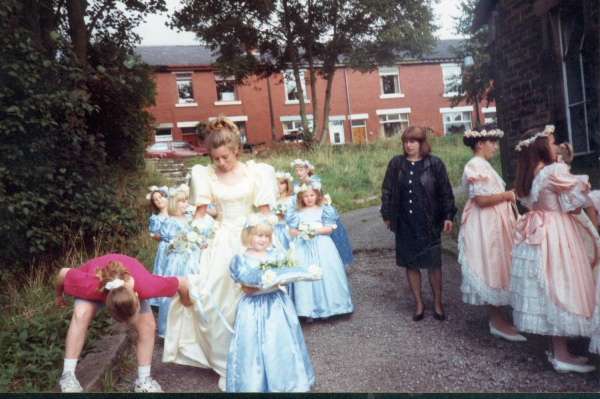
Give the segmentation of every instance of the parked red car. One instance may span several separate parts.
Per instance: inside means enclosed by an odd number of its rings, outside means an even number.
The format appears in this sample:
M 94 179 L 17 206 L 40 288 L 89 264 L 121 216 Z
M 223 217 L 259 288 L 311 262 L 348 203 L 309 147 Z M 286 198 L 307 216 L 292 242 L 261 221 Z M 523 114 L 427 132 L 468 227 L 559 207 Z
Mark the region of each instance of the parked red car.
M 185 158 L 208 155 L 208 149 L 195 147 L 186 142 L 180 141 L 166 141 L 164 142 L 157 142 L 146 148 L 145 158 Z

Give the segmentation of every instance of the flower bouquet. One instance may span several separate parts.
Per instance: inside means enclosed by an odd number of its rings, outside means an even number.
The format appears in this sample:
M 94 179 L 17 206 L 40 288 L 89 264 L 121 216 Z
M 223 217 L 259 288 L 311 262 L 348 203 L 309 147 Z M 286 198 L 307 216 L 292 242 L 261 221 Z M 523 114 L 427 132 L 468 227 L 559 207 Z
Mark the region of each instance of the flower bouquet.
M 188 223 L 187 229 L 179 231 L 174 239 L 170 240 L 169 252 L 176 251 L 182 254 L 191 254 L 194 250 L 202 249 L 204 245 L 208 243 L 208 240 L 213 239 L 217 228 L 212 221 L 198 220 L 193 220 Z
M 314 239 L 317 235 L 315 228 L 309 224 L 301 224 L 298 228 L 299 234 L 298 232 L 298 237 L 301 239 L 306 240 L 310 240 Z
M 272 212 L 277 215 L 286 215 L 288 208 L 287 204 L 282 202 L 276 202 L 272 209 Z

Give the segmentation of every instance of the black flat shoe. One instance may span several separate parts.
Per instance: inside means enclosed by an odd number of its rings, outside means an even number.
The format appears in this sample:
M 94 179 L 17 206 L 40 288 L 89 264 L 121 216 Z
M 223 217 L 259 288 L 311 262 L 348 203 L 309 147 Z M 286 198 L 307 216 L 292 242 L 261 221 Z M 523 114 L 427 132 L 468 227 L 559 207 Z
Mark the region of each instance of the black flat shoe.
M 446 319 L 446 317 L 445 313 L 439 314 L 438 313 L 434 311 L 434 318 L 437 320 L 442 321 Z
M 424 311 L 419 314 L 414 314 L 412 317 L 413 321 L 417 322 L 423 320 L 424 316 Z

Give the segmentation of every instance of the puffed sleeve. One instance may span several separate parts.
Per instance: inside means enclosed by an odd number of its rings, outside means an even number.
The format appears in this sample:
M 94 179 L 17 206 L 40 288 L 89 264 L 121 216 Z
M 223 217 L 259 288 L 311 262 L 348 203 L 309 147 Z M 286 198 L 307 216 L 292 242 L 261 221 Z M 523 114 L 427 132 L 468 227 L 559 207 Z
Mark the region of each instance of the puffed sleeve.
M 548 186 L 551 191 L 558 194 L 558 199 L 563 212 L 570 212 L 584 205 L 586 201 L 586 196 L 581 192 L 580 183 L 577 178 L 570 173 L 567 164 L 555 163 L 548 177 Z
M 254 164 L 249 162 L 247 167 L 254 169 L 254 186 L 253 205 L 257 207 L 270 204 L 276 202 L 276 193 L 278 192 L 277 185 L 277 181 L 275 175 L 275 171 L 273 167 L 265 163 Z
M 336 209 L 334 207 L 330 206 L 324 206 L 323 209 L 322 216 L 322 220 L 323 226 L 333 227 L 333 230 L 337 228 L 338 213 Z
M 588 193 L 588 197 L 591 201 L 596 210 L 600 212 L 600 190 L 593 190 Z
M 238 254 L 233 257 L 230 266 L 230 273 L 231 277 L 236 283 L 240 281 L 240 276 L 247 268 L 245 260 L 245 256 Z
M 180 229 L 179 224 L 172 218 L 170 217 L 164 221 L 159 232 L 162 241 L 166 241 L 167 242 L 174 238 Z
M 188 202 L 192 205 L 197 206 L 207 205 L 215 202 L 212 192 L 210 181 L 210 179 L 216 179 L 216 174 L 214 174 L 214 170 L 208 168 L 202 165 L 195 165 L 192 169 L 191 176 L 189 198 Z
M 312 175 L 310 178 L 310 180 L 317 183 L 322 184 L 322 179 L 319 177 L 315 175 Z
M 154 215 L 150 216 L 149 223 L 149 231 L 153 234 L 158 234 L 161 226 L 162 224 L 162 217 L 161 219 L 157 213 L 156 215 Z
M 286 224 L 288 225 L 290 229 L 297 229 L 299 224 L 298 210 L 295 207 L 295 203 L 294 206 L 293 206 L 289 208 L 287 213 L 285 219 Z
M 477 196 L 491 196 L 493 192 L 493 187 L 491 184 L 492 174 L 488 167 L 474 159 L 466 164 L 463 175 L 463 191 L 470 198 Z

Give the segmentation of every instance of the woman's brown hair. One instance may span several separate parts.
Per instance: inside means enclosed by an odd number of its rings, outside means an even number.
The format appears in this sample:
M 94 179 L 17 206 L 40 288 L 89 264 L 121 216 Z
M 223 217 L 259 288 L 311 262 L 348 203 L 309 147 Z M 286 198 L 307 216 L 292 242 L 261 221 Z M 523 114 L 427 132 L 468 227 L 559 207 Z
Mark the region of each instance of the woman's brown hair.
M 520 198 L 526 197 L 530 194 L 533 181 L 535 177 L 535 171 L 540 161 L 545 165 L 549 165 L 555 162 L 555 159 L 552 159 L 548 136 L 543 137 L 538 137 L 533 143 L 528 146 L 523 146 L 518 153 L 517 173 L 515 183 L 515 191 Z M 521 137 L 521 141 L 531 138 L 538 133 L 543 131 L 545 127 L 541 126 L 526 131 Z
M 423 157 L 427 155 L 431 152 L 431 147 L 427 138 L 426 132 L 423 128 L 416 126 L 409 126 L 402 132 L 401 136 L 402 142 L 405 143 L 409 141 L 416 141 L 420 143 L 420 157 Z M 403 151 L 405 156 L 407 155 L 403 145 Z
M 106 290 L 106 284 L 117 279 L 127 282 L 131 277 L 130 271 L 124 267 L 122 263 L 114 261 L 110 261 L 106 267 L 97 269 L 95 275 L 100 281 L 98 292 L 102 293 L 108 291 L 106 302 L 106 306 L 109 313 L 115 321 L 119 322 L 128 323 L 135 321 L 140 309 L 140 303 L 138 298 L 132 288 L 127 285 L 123 285 L 111 290 Z
M 152 212 L 152 213 L 156 215 L 156 214 L 160 213 L 160 211 L 154 202 L 154 195 L 157 193 L 159 193 L 162 197 L 167 198 L 167 197 L 164 192 L 158 190 L 156 191 L 152 191 L 150 197 L 150 204 Z
M 207 135 L 205 142 L 206 148 L 210 151 L 217 149 L 222 146 L 225 146 L 238 157 L 241 156 L 241 142 L 238 128 L 233 122 L 223 116 L 219 116 L 218 118 L 209 121 L 206 131 Z

